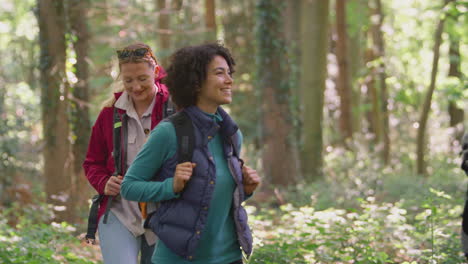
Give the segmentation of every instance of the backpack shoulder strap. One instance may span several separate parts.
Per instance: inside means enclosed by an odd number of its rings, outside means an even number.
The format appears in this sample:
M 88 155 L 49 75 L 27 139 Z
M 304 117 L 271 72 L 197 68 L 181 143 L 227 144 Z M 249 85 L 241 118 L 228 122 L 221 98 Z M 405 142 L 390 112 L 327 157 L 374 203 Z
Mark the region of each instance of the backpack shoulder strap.
M 462 138 L 461 143 L 462 149 L 461 156 L 462 160 L 461 165 L 461 169 L 465 171 L 465 172 L 468 177 L 468 133 L 465 133 Z
M 192 158 L 195 144 L 195 140 L 194 129 L 193 124 L 188 114 L 183 111 L 179 111 L 168 118 L 170 122 L 174 125 L 178 144 L 177 150 L 178 158 L 178 163 L 184 163 L 182 162 L 192 161 Z
M 101 201 L 104 197 L 104 195 L 98 195 L 100 194 L 96 195 L 92 198 L 92 203 L 89 214 L 88 219 L 88 223 L 87 232 L 85 237 L 86 241 L 89 244 L 93 244 L 93 246 L 96 242 L 96 240 L 95 236 L 98 226 L 98 211 L 99 205 Z
M 170 96 L 164 104 L 163 113 L 163 119 L 164 119 L 176 113 L 176 106 L 172 101 Z
M 237 130 L 230 138 L 231 143 L 233 150 L 233 156 L 237 156 L 235 157 L 240 158 L 239 141 L 239 135 Z
M 127 136 L 127 123 L 126 113 L 121 115 L 118 113 L 118 109 L 114 106 L 113 117 L 113 153 L 115 168 L 114 176 L 123 175 L 125 171 L 126 159 L 126 150 L 128 137 Z M 106 210 L 104 214 L 103 223 L 106 225 L 110 208 L 113 201 L 113 196 L 109 196 L 107 202 Z
M 122 153 L 122 145 L 121 138 L 123 132 L 125 140 L 126 141 L 126 123 L 125 113 L 122 117 L 118 112 L 117 108 L 114 107 L 113 112 L 113 154 L 116 172 L 113 174 L 117 175 L 123 172 L 122 160 L 126 158 L 124 153 Z M 98 213 L 99 205 L 105 196 L 106 195 L 101 194 L 97 194 L 92 199 L 92 206 L 91 206 L 88 218 L 88 225 L 87 229 L 86 240 L 88 243 L 95 244 L 95 236 L 98 226 Z M 108 197 L 106 210 L 104 216 L 103 223 L 107 223 L 108 214 L 113 198 L 112 196 Z M 125 141 L 124 144 L 126 145 Z
M 113 114 L 113 154 L 115 166 L 116 171 L 115 172 L 116 176 L 123 173 L 123 166 L 122 161 L 125 155 L 122 153 L 123 142 L 121 142 L 122 138 L 127 138 L 125 137 L 121 137 L 123 132 L 126 137 L 125 132 L 126 134 L 126 129 L 121 128 L 126 126 L 125 121 L 118 112 L 118 109 L 114 107 Z

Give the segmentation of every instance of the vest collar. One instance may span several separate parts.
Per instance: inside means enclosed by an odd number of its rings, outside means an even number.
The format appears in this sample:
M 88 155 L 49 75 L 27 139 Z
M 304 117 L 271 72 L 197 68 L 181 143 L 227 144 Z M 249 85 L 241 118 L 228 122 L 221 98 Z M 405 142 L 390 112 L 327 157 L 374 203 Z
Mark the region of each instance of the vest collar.
M 228 138 L 235 134 L 237 132 L 238 128 L 237 124 L 236 124 L 222 107 L 218 107 L 216 114 L 219 115 L 221 120 L 217 122 L 213 119 L 212 115 L 208 115 L 196 106 L 191 106 L 184 109 L 191 118 L 194 125 L 199 129 L 203 136 L 208 137 L 212 137 L 219 131 L 223 137 Z

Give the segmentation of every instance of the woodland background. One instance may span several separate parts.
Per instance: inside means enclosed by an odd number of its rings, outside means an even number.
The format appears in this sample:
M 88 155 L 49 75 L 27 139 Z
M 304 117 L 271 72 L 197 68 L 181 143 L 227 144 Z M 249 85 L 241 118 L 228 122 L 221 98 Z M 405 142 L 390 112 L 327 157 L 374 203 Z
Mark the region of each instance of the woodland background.
M 250 263 L 463 263 L 459 239 L 460 219 L 466 188 L 465 174 L 459 169 L 460 138 L 467 126 L 468 97 L 467 78 L 468 1 L 464 0 L 236 0 L 100 0 L 90 1 L 68 0 L 1 0 L 0 13 L 0 263 L 100 263 L 98 246 L 85 246 L 80 240 L 86 227 L 87 210 L 94 192 L 87 182 L 81 167 L 87 147 L 91 127 L 104 101 L 119 84 L 115 50 L 136 41 L 148 43 L 154 50 L 162 65 L 167 67 L 169 55 L 180 47 L 219 40 L 231 49 L 236 61 L 234 102 L 227 107 L 243 131 L 245 161 L 259 170 L 264 182 L 259 191 L 246 204 L 255 238 L 255 248 Z

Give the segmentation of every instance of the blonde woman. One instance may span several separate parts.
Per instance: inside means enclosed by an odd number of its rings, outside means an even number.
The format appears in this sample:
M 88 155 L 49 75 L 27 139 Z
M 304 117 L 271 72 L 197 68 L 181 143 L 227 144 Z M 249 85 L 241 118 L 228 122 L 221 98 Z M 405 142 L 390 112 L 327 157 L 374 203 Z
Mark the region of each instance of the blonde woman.
M 127 169 L 146 140 L 150 132 L 163 118 L 164 105 L 169 96 L 167 89 L 160 81 L 166 74 L 158 63 L 150 47 L 141 43 L 136 43 L 117 51 L 120 75 L 123 85 L 122 92 L 115 93 L 113 97 L 101 111 L 93 127 L 86 158 L 83 165 L 87 177 L 90 183 L 104 198 L 100 203 L 98 214 L 98 226 L 101 251 L 105 264 L 137 264 L 138 256 L 141 251 L 140 263 L 149 263 L 151 258 L 156 240 L 154 233 L 143 228 L 141 211 L 138 202 L 129 201 L 119 196 L 121 182 Z M 120 153 L 114 153 L 113 134 L 115 114 L 121 121 Z M 114 155 L 121 157 L 120 168 L 121 173 L 117 173 L 114 162 Z M 109 198 L 112 202 L 108 203 Z M 106 213 L 106 217 L 102 217 Z

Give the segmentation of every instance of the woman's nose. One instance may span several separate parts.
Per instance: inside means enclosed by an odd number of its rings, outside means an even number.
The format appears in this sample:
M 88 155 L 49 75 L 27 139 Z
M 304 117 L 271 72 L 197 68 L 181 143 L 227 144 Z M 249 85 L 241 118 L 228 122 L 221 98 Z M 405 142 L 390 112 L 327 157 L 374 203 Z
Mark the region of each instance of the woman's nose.
M 232 83 L 233 81 L 233 77 L 231 75 L 227 74 L 226 81 L 228 83 Z
M 132 86 L 132 91 L 137 91 L 141 90 L 142 86 L 137 82 L 135 82 Z

